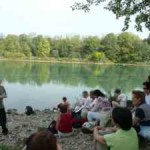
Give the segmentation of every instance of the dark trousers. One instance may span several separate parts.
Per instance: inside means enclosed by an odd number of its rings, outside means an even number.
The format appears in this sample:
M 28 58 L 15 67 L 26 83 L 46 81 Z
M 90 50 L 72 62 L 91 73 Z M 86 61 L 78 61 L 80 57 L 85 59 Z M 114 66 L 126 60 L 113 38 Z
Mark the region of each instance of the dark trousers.
M 6 123 L 6 113 L 4 108 L 1 108 L 0 111 L 0 124 L 2 128 L 2 130 L 7 130 Z

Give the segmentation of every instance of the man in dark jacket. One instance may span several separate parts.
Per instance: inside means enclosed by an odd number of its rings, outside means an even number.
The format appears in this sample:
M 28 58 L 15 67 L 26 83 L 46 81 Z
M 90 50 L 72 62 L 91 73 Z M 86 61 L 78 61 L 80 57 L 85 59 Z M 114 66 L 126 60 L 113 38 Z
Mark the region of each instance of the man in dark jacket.
M 0 120 L 0 124 L 2 128 L 2 132 L 5 136 L 6 135 L 8 134 L 8 130 L 6 126 L 6 114 L 4 104 L 3 102 L 4 98 L 8 97 L 7 96 L 4 86 L 1 85 L 2 84 L 2 80 L 0 80 Z

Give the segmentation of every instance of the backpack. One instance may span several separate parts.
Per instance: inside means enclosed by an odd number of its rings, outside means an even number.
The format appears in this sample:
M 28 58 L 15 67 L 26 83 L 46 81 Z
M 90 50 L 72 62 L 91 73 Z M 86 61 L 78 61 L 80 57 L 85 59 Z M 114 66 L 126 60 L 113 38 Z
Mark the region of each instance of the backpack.
M 93 129 L 97 124 L 99 122 L 85 122 L 82 126 L 82 132 L 86 134 L 92 134 L 93 133 Z
M 78 113 L 72 112 L 72 127 L 75 128 L 81 128 L 82 126 L 82 125 L 86 120 L 81 117 L 81 112 L 76 112 Z
M 52 133 L 55 134 L 57 134 L 56 125 L 56 121 L 54 119 L 49 125 L 47 129 Z
M 26 106 L 25 114 L 29 116 L 29 115 L 34 114 L 33 108 L 30 106 Z

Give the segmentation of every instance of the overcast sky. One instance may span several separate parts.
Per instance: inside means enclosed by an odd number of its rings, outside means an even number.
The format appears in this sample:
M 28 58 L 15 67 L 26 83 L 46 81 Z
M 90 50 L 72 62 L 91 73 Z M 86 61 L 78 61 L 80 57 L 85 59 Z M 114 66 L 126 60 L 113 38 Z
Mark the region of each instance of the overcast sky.
M 89 35 L 97 35 L 101 37 L 109 33 L 113 33 L 117 34 L 121 33 L 121 29 L 123 28 L 123 19 L 116 20 L 115 15 L 108 11 L 103 9 L 101 6 L 95 7 L 88 13 L 84 13 L 83 11 L 72 11 L 70 7 L 76 0 L 0 0 L 0 33 L 9 34 L 20 34 L 25 33 L 27 34 L 33 32 L 40 34 L 52 36 L 59 35 L 75 35 L 77 34 L 82 36 Z M 134 29 L 134 25 L 133 23 L 128 31 L 140 36 L 142 38 L 147 38 L 149 33 L 145 28 L 142 33 L 138 32 Z

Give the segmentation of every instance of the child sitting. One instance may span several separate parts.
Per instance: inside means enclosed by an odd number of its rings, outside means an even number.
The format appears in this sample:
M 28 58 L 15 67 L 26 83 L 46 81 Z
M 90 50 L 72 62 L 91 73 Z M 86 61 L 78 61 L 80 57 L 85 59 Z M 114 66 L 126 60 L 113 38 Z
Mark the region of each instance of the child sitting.
M 112 120 L 114 124 L 115 124 L 117 128 L 116 132 L 107 134 L 103 136 L 99 135 L 98 132 L 98 127 L 95 127 L 94 130 L 94 140 L 96 141 L 95 148 L 96 150 L 100 149 L 102 150 L 106 150 L 109 148 L 112 150 L 138 150 L 138 138 L 136 132 L 132 127 L 132 115 L 130 111 L 126 108 L 117 107 L 113 109 L 112 114 Z

